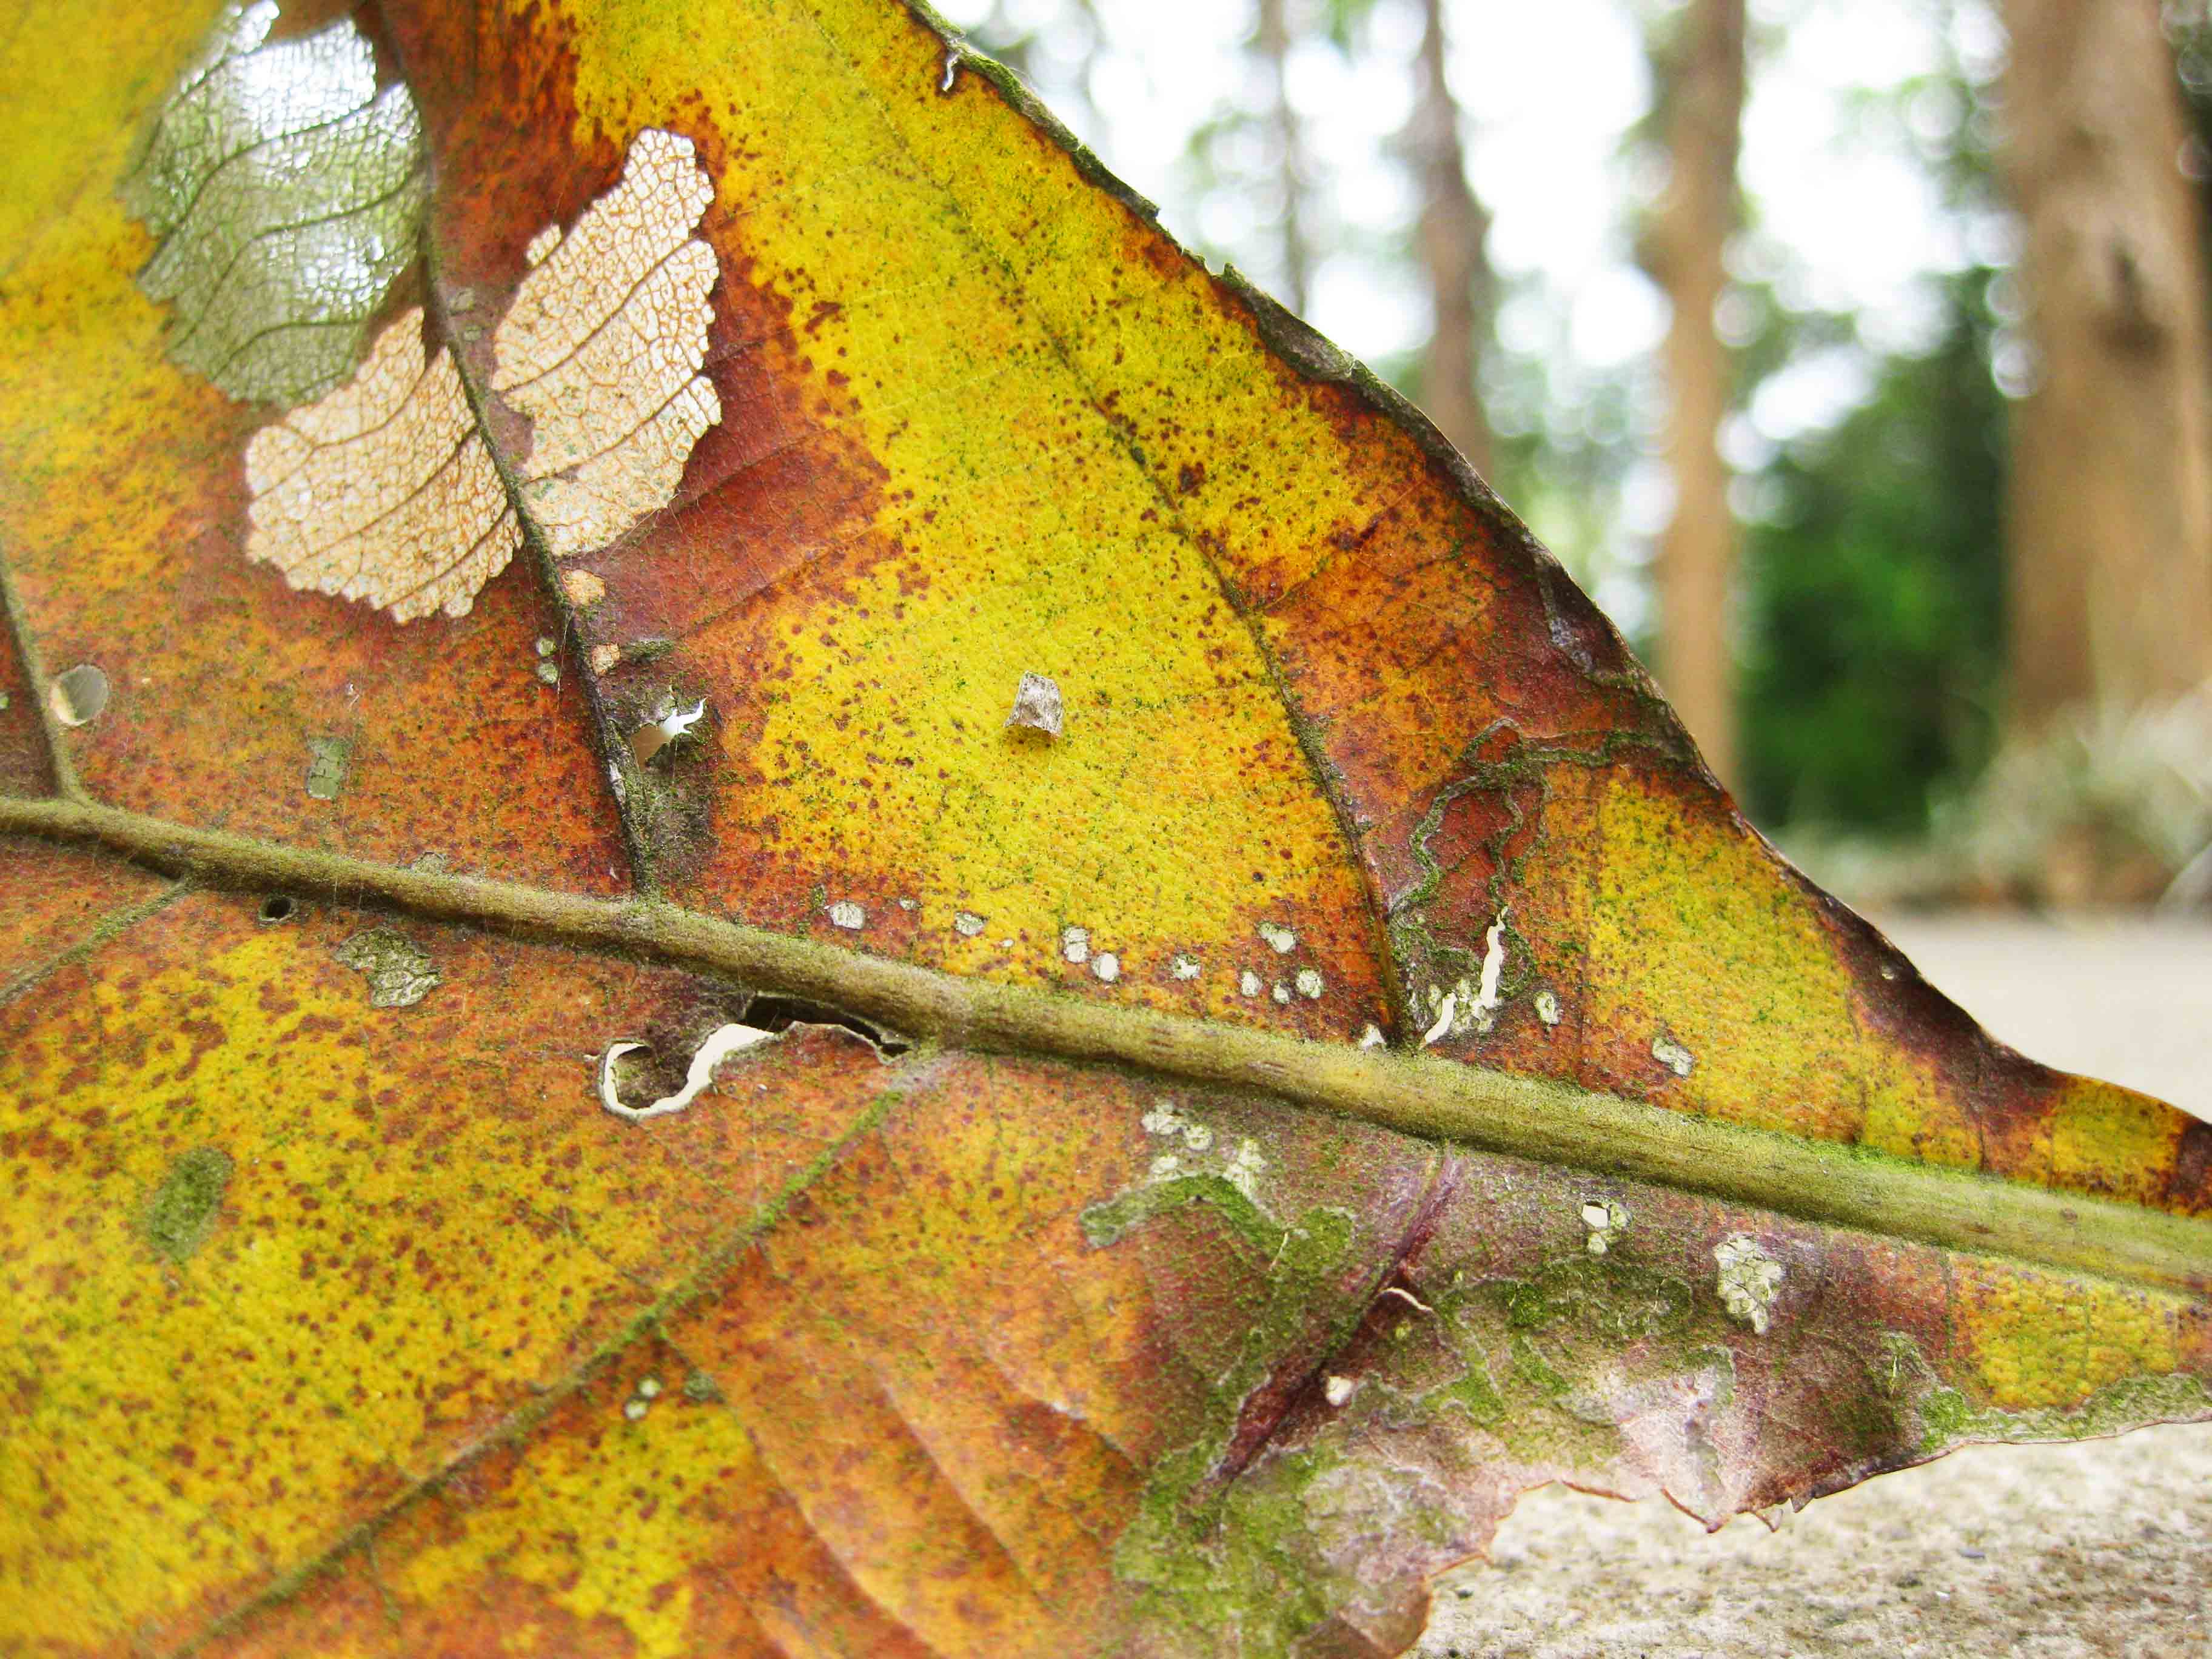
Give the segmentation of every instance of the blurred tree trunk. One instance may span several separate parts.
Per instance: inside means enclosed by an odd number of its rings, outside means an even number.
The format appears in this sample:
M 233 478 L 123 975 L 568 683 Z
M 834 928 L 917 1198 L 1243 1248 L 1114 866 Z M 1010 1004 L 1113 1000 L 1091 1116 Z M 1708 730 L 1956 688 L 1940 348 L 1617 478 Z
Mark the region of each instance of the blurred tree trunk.
M 1733 375 L 1729 353 L 1716 332 L 1713 313 L 1724 285 L 1723 251 L 1738 218 L 1736 168 L 1745 85 L 1745 0 L 1689 0 L 1665 49 L 1655 54 L 1659 125 L 1669 161 L 1668 182 L 1638 250 L 1643 264 L 1669 296 L 1673 311 L 1662 355 L 1671 401 L 1663 438 L 1677 496 L 1659 554 L 1660 667 L 1663 686 L 1716 775 L 1734 788 L 1737 751 L 1729 611 L 1738 540 L 1717 439 L 1731 401 Z
M 2181 692 L 2212 672 L 2212 436 L 2198 204 L 2178 161 L 2185 133 L 2173 61 L 2161 32 L 2156 0 L 2005 0 L 2012 48 L 2005 87 L 2006 169 L 2027 231 L 2022 262 L 2038 364 L 2034 389 L 2014 408 L 2008 504 L 2010 714 L 2014 730 L 2031 733 L 2065 705 L 2094 697 L 2126 705 Z
M 1291 40 L 1286 0 L 1259 0 L 1255 44 L 1268 74 L 1268 106 L 1265 118 L 1274 146 L 1280 207 L 1279 229 L 1285 291 L 1281 297 L 1291 311 L 1304 315 L 1309 299 L 1309 269 L 1302 216 L 1307 174 L 1301 125 L 1287 94 L 1286 63 Z
M 1461 114 L 1446 78 L 1448 41 L 1442 0 L 1423 0 L 1424 33 L 1417 64 L 1416 100 L 1406 143 L 1419 180 L 1422 204 L 1417 242 L 1433 296 L 1434 326 L 1425 355 L 1421 381 L 1423 406 L 1439 429 L 1485 477 L 1492 473 L 1492 435 L 1479 396 L 1479 369 L 1494 321 L 1495 287 L 1485 246 L 1490 218 L 1468 182 Z

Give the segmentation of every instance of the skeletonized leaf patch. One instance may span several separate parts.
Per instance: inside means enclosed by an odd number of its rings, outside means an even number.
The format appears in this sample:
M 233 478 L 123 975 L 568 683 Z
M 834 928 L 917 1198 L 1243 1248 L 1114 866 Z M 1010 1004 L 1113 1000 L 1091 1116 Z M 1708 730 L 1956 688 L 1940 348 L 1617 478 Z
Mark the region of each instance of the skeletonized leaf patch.
M 534 425 L 524 489 L 531 514 L 560 556 L 601 546 L 672 497 L 693 446 L 721 414 L 711 382 L 697 373 L 704 359 L 716 260 L 707 243 L 690 237 L 713 193 L 688 140 L 653 128 L 637 135 L 622 180 L 584 212 L 567 238 L 550 226 L 532 245 L 537 262 L 495 335 L 495 386 Z M 476 422 L 451 351 L 425 352 L 418 307 L 387 326 L 352 380 L 259 433 L 248 447 L 249 557 L 277 565 L 292 586 L 368 602 L 404 622 L 439 611 L 459 617 L 520 544 L 521 528 Z
M 722 414 L 713 385 L 702 374 L 718 263 L 709 244 L 691 235 L 714 194 L 688 138 L 649 128 L 634 140 L 621 181 L 583 213 L 565 239 L 551 226 L 531 245 L 532 267 L 495 334 L 495 390 L 534 424 L 524 492 L 532 520 L 543 528 L 556 556 L 568 557 L 604 545 L 672 499 L 693 447 Z
M 404 85 L 377 93 L 373 49 L 349 21 L 301 40 L 269 41 L 277 8 L 264 0 L 225 11 L 204 53 L 170 94 L 124 194 L 163 242 L 140 279 L 152 297 L 173 301 L 170 353 L 234 397 L 297 404 L 247 445 L 248 558 L 276 566 L 291 586 L 367 602 L 403 622 L 438 612 L 460 617 L 520 546 L 524 531 L 450 349 L 426 342 L 421 307 L 392 320 L 362 354 L 362 328 L 419 250 L 427 189 L 419 115 Z M 600 548 L 672 499 L 694 446 L 722 414 L 703 368 L 719 262 L 708 242 L 693 235 L 714 194 L 690 139 L 648 127 L 633 140 L 622 178 L 567 230 L 548 224 L 529 245 L 530 270 L 495 332 L 492 389 L 532 423 L 531 444 L 513 467 L 527 514 L 558 557 Z
M 160 113 L 122 195 L 161 243 L 138 279 L 149 297 L 173 303 L 167 342 L 170 356 L 237 399 L 290 404 L 319 393 L 345 377 L 358 359 L 362 333 L 398 274 L 416 258 L 427 194 L 425 155 L 417 107 L 404 85 L 378 92 L 374 49 L 349 19 L 307 37 L 270 41 L 279 9 L 271 0 L 227 8 L 199 61 L 186 71 Z
M 416 307 L 384 330 L 352 380 L 257 434 L 246 449 L 246 476 L 252 493 L 247 556 L 277 566 L 292 586 L 366 601 L 403 622 L 441 610 L 459 617 L 520 544 L 520 528 L 466 401 L 452 356 L 443 347 L 425 361 L 422 309 Z

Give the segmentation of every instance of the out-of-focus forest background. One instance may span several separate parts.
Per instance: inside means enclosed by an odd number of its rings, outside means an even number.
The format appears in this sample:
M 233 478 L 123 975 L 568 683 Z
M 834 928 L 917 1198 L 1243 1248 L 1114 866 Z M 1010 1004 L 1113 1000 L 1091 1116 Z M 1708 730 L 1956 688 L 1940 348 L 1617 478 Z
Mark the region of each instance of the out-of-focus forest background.
M 1012 64 L 1194 250 L 1237 266 L 1417 399 L 1630 635 L 1751 817 L 1819 877 L 1860 902 L 2212 905 L 2212 21 L 2195 0 L 950 0 L 944 8 L 981 47 Z

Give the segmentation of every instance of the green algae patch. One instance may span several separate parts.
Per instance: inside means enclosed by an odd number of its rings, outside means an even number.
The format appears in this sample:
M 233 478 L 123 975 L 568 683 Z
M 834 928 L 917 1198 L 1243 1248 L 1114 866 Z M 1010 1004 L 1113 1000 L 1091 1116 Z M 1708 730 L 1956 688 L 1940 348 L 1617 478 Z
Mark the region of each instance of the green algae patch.
M 141 1219 L 143 1234 L 158 1255 L 180 1265 L 197 1253 L 212 1235 L 235 1164 L 231 1156 L 216 1146 L 200 1146 L 179 1156 L 147 1206 Z

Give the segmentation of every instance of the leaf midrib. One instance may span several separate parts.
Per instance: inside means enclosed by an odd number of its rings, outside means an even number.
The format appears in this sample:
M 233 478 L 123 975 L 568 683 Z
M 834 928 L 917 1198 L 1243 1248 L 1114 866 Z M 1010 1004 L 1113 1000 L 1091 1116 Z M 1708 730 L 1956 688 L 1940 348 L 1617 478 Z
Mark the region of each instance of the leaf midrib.
M 314 894 L 603 954 L 642 959 L 840 1008 L 913 1036 L 968 1049 L 1130 1067 L 1189 1085 L 1248 1091 L 1424 1138 L 1650 1184 L 1874 1235 L 2201 1295 L 2212 1286 L 2212 1221 L 1698 1116 L 1604 1093 L 1409 1053 L 1308 1042 L 1264 1030 L 1097 1002 L 1059 991 L 967 978 L 731 922 L 657 900 L 606 901 L 489 879 L 447 875 L 266 842 L 85 802 L 0 797 L 0 830 L 100 845 L 131 860 L 213 887 Z

